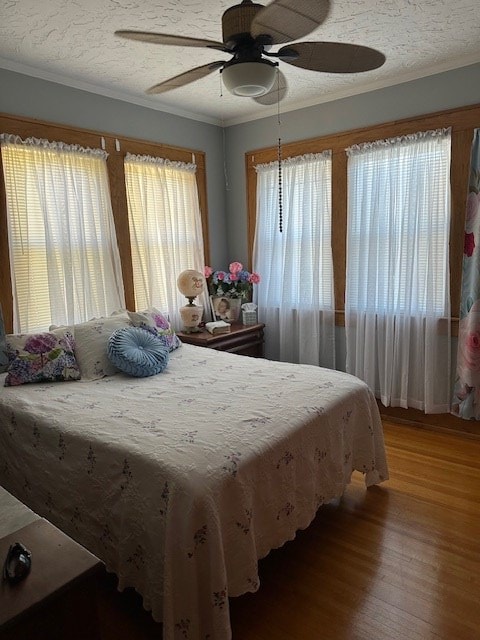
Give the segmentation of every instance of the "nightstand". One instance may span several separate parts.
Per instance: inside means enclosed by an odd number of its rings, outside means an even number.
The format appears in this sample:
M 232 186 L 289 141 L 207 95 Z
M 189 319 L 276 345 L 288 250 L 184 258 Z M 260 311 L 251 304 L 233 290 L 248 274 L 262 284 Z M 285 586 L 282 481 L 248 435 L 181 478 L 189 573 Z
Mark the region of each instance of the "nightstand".
M 178 337 L 185 343 L 228 352 L 256 357 L 263 357 L 264 331 L 264 324 L 246 325 L 238 323 L 232 323 L 230 333 L 214 335 L 210 334 L 206 329 L 196 333 L 189 333 L 177 332 Z
M 93 555 L 44 519 L 38 517 L 34 521 L 0 539 L 0 557 L 3 561 L 11 544 L 18 541 L 24 544 L 32 553 L 32 566 L 30 574 L 20 583 L 11 585 L 5 581 L 0 581 L 0 640 L 62 640 L 66 638 L 74 640 L 100 640 L 100 634 L 97 616 L 96 590 L 99 574 L 103 573 L 103 564 Z

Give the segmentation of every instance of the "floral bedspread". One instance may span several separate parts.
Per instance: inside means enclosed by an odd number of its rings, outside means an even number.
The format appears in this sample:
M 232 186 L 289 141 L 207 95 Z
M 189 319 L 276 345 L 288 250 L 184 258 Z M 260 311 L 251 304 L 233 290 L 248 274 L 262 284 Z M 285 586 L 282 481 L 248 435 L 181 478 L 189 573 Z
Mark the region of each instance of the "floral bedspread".
M 259 589 L 257 560 L 296 536 L 295 531 L 308 527 L 320 505 L 342 494 L 353 470 L 364 472 L 367 486 L 388 479 L 382 428 L 375 399 L 364 382 L 348 374 L 310 366 L 267 361 L 186 345 L 172 354 L 166 371 L 154 377 L 138 379 L 121 374 L 94 381 L 32 384 L 0 390 L 0 484 L 98 556 L 119 576 L 120 588 L 132 586 L 143 595 L 144 605 L 157 620 L 163 620 L 165 640 L 225 640 L 231 637 L 228 598 Z

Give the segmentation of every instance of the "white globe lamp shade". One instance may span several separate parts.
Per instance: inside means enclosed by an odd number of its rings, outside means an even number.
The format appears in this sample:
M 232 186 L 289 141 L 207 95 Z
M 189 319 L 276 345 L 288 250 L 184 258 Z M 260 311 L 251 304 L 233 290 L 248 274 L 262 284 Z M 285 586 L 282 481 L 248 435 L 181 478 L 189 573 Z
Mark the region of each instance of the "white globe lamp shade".
M 206 284 L 204 275 L 200 272 L 192 269 L 188 269 L 180 273 L 177 279 L 177 286 L 179 290 L 185 297 L 193 299 L 202 293 Z
M 270 91 L 274 84 L 276 76 L 276 66 L 263 62 L 242 62 L 229 65 L 223 68 L 222 73 L 223 82 L 228 91 L 237 96 L 252 97 L 262 96 Z

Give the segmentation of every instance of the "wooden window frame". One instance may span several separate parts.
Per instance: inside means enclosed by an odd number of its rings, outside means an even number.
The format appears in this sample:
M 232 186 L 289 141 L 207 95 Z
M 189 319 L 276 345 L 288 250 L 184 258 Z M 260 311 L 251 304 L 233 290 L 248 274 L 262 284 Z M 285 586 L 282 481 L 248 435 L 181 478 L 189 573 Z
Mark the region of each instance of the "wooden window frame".
M 462 267 L 464 243 L 464 229 L 470 165 L 471 147 L 474 129 L 480 126 L 480 104 L 448 110 L 331 135 L 283 144 L 282 158 L 332 150 L 332 244 L 336 325 L 344 326 L 346 262 L 347 212 L 347 156 L 345 149 L 353 145 L 445 127 L 451 127 L 451 201 L 450 252 L 450 287 L 452 318 L 452 333 L 456 334 L 458 330 L 458 317 L 460 306 Z M 256 221 L 256 189 L 257 185 L 255 165 L 275 161 L 278 153 L 277 146 L 247 152 L 245 156 L 247 183 L 247 224 L 249 267 L 252 268 L 253 249 Z
M 102 140 L 108 156 L 107 164 L 112 206 L 121 262 L 127 309 L 134 310 L 134 297 L 133 274 L 124 170 L 124 159 L 127 153 L 157 157 L 188 163 L 194 162 L 198 168 L 196 173 L 206 264 L 210 263 L 209 248 L 206 166 L 206 155 L 203 151 L 187 149 L 108 133 L 76 128 L 69 126 L 4 114 L 0 114 L 0 133 L 16 134 L 22 138 L 34 137 L 94 148 L 102 148 Z M 13 300 L 9 254 L 5 185 L 2 164 L 0 161 L 0 298 L 7 334 L 13 331 Z

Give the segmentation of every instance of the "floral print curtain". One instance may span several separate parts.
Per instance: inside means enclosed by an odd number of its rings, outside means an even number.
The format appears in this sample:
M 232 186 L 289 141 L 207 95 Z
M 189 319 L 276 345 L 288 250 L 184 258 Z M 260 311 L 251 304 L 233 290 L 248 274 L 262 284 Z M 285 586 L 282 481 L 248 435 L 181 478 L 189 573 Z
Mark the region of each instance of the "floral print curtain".
M 460 314 L 457 361 L 457 376 L 451 412 L 465 419 L 480 419 L 480 129 L 475 129 L 472 146 L 470 174 L 465 227 L 465 238 L 463 264 L 462 290 Z

